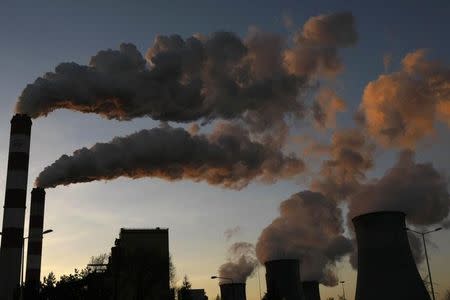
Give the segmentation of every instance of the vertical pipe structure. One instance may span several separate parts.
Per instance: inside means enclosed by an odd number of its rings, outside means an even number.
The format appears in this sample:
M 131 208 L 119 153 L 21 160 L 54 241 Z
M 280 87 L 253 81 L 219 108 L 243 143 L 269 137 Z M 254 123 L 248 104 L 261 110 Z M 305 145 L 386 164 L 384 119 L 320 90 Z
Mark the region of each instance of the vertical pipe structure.
M 406 299 L 411 300 L 430 300 L 430 297 L 421 278 L 412 255 L 406 231 L 405 220 L 405 214 L 402 212 L 390 211 L 384 211 L 365 214 L 352 219 L 355 228 L 358 252 L 358 267 L 357 282 L 355 300 L 373 300 L 377 299 L 390 300 Z
M 319 282 L 317 281 L 303 281 L 302 284 L 303 293 L 305 298 L 305 300 L 320 300 Z
M 266 272 L 267 293 L 270 299 L 274 299 L 279 300 L 283 299 L 288 300 L 303 300 L 299 268 L 299 260 L 295 259 L 283 259 L 279 260 L 274 260 L 265 262 Z
M 246 284 L 244 283 L 222 283 L 218 286 L 220 286 L 221 298 L 221 300 L 246 300 Z
M 29 116 L 22 114 L 15 114 L 11 121 L 11 126 L 9 152 L 6 185 L 3 219 L 0 254 L 0 299 L 5 300 L 11 300 L 19 287 L 23 246 L 23 239 L 25 215 L 28 171 L 31 127 L 32 123 Z
M 26 293 L 26 299 L 37 299 L 39 291 L 40 285 L 41 261 L 42 253 L 43 227 L 44 219 L 45 197 L 45 189 L 37 187 L 33 189 L 31 193 L 31 199 L 29 223 L 28 243 L 27 254 L 25 279 Z

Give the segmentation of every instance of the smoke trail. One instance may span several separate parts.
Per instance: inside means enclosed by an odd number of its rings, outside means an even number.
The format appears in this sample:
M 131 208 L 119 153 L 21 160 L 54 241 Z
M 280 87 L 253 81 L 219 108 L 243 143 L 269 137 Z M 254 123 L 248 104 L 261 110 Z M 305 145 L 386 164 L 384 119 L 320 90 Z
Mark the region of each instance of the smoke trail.
M 401 70 L 386 75 L 382 75 L 376 80 L 369 83 L 365 88 L 361 108 L 362 116 L 369 133 L 383 145 L 404 148 L 413 148 L 422 138 L 433 133 L 437 121 L 446 122 L 450 127 L 450 67 L 436 61 L 427 60 L 425 50 L 418 50 L 406 55 L 402 62 Z
M 320 192 L 330 199 L 337 201 L 342 201 L 357 191 L 361 184 L 366 178 L 365 173 L 373 167 L 373 153 L 375 149 L 374 145 L 370 142 L 362 131 L 356 129 L 338 130 L 333 134 L 332 141 L 327 150 L 331 158 L 323 162 L 319 175 L 311 182 L 311 188 L 316 191 Z
M 237 234 L 241 232 L 241 227 L 239 226 L 234 226 L 236 227 L 226 229 L 224 233 L 225 239 L 228 241 L 233 237 L 237 235 Z
M 172 180 L 189 179 L 196 181 L 205 181 L 211 184 L 234 189 L 240 189 L 248 185 L 251 180 L 260 180 L 266 182 L 273 182 L 280 178 L 289 178 L 303 171 L 304 167 L 303 161 L 291 155 L 287 156 L 276 150 L 250 140 L 248 132 L 236 126 L 221 122 L 209 136 L 201 135 L 191 135 L 182 128 L 172 128 L 168 126 L 149 130 L 143 130 L 125 137 L 117 137 L 107 143 L 98 143 L 90 148 L 83 148 L 75 151 L 72 156 L 64 155 L 42 171 L 36 180 L 36 186 L 45 188 L 97 180 L 111 180 L 122 176 L 131 178 L 156 177 Z
M 320 193 L 308 191 L 303 191 L 292 196 L 280 204 L 280 215 L 268 226 L 263 230 L 256 245 L 256 251 L 259 262 L 263 263 L 269 260 L 288 258 L 301 259 L 301 272 L 302 280 L 316 280 L 326 285 L 333 286 L 338 282 L 333 270 L 336 262 L 351 251 L 352 247 L 351 241 L 343 236 L 343 222 L 340 208 L 336 206 L 336 202 L 325 197 Z
M 254 129 L 266 129 L 277 123 L 282 123 L 287 114 L 297 118 L 303 116 L 305 108 L 301 95 L 307 87 L 307 83 L 320 73 L 335 74 L 343 68 L 338 52 L 339 48 L 351 46 L 357 41 L 354 19 L 351 13 L 337 13 L 310 18 L 299 31 L 293 43 L 289 46 L 284 37 L 252 28 L 243 40 L 232 32 L 216 32 L 208 36 L 197 35 L 184 39 L 178 35 L 158 36 L 144 58 L 133 44 L 121 44 L 119 50 L 103 50 L 94 55 L 87 66 L 74 63 L 62 63 L 52 72 L 48 72 L 24 89 L 15 108 L 19 112 L 26 113 L 34 118 L 46 115 L 57 109 L 67 109 L 88 113 L 95 113 L 109 119 L 128 120 L 139 117 L 149 117 L 156 120 L 182 122 L 201 120 L 206 121 L 219 118 L 245 120 Z
M 245 283 L 248 277 L 252 275 L 258 263 L 255 254 L 255 249 L 253 245 L 249 243 L 245 242 L 237 242 L 230 247 L 228 251 L 228 257 L 227 262 L 219 267 L 219 276 L 226 278 L 231 278 L 234 283 Z M 230 283 L 228 280 L 226 283 Z
M 450 209 L 450 198 L 448 190 L 448 182 L 447 178 L 436 170 L 432 164 L 428 163 L 418 163 L 414 161 L 414 153 L 410 151 L 403 151 L 399 156 L 397 163 L 390 169 L 385 174 L 382 178 L 366 184 L 361 187 L 358 192 L 353 195 L 349 204 L 349 214 L 351 217 L 366 213 L 383 210 L 388 210 L 401 211 L 406 213 L 407 220 L 410 224 L 419 225 L 429 225 L 438 223 L 442 221 L 449 215 Z

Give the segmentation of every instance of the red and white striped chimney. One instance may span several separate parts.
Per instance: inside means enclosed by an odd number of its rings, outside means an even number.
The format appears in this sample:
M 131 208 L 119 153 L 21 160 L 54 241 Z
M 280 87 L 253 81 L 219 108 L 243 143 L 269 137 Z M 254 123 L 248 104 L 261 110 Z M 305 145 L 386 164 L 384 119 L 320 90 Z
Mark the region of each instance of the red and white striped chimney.
M 9 153 L 3 219 L 0 253 L 0 299 L 5 300 L 12 300 L 20 282 L 21 261 L 22 255 L 25 212 L 29 158 L 30 141 L 31 127 L 32 123 L 29 116 L 22 114 L 16 114 L 11 121 L 11 127 Z
M 45 201 L 45 189 L 37 187 L 33 189 L 31 193 L 31 200 L 30 211 L 29 228 L 28 241 L 25 280 L 27 299 L 37 299 L 39 291 L 40 283 L 42 247 L 44 215 Z

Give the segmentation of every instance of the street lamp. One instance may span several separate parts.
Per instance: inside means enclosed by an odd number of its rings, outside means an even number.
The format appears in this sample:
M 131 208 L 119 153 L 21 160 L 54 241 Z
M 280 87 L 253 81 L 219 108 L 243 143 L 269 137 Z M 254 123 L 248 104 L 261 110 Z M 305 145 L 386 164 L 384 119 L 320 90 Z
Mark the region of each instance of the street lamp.
M 24 237 L 23 240 L 24 240 L 22 248 L 21 268 L 21 286 L 23 286 L 24 282 L 24 250 L 25 240 L 30 238 L 29 237 L 28 235 L 28 237 Z M 51 229 L 49 229 L 42 232 L 42 235 L 47 234 L 53 232 L 53 230 Z
M 235 288 L 233 279 L 228 277 L 223 277 L 217 276 L 213 275 L 215 276 L 211 276 L 211 279 L 221 279 L 230 280 L 232 284 L 232 290 L 233 300 L 235 300 L 235 290 L 234 290 Z
M 345 293 L 344 285 L 345 281 L 340 281 L 341 285 L 342 283 L 343 296 L 343 300 L 346 300 Z
M 434 289 L 432 281 L 431 272 L 429 262 L 426 245 L 425 236 L 427 234 L 442 230 L 442 227 L 436 228 L 436 229 L 424 232 L 421 232 L 413 230 L 409 228 L 405 227 L 405 230 L 418 234 L 422 236 L 423 246 L 424 244 L 424 250 L 426 258 L 427 267 L 428 271 L 428 276 L 430 280 L 430 284 L 432 295 L 433 300 L 436 300 L 435 295 Z

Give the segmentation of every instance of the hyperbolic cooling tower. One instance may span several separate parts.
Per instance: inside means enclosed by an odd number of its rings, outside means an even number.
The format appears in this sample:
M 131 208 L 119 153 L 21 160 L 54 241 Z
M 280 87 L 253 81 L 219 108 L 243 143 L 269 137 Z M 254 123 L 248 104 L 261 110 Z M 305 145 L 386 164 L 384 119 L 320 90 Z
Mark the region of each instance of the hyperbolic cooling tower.
M 38 295 L 40 284 L 41 261 L 42 251 L 43 227 L 44 219 L 45 197 L 45 190 L 42 188 L 34 188 L 31 193 L 31 201 L 30 210 L 29 227 L 28 242 L 25 279 L 27 299 L 36 299 Z
M 396 300 L 400 299 L 417 300 L 429 300 L 430 298 L 421 278 L 412 255 L 405 227 L 405 214 L 401 212 L 384 211 L 366 214 L 353 218 L 353 223 L 355 228 L 358 248 L 358 270 L 355 300 Z
M 305 298 L 305 300 L 320 300 L 320 296 L 319 285 L 318 281 L 303 281 L 302 284 L 303 293 Z
M 25 213 L 30 144 L 31 120 L 27 115 L 17 114 L 11 119 L 11 126 L 9 152 L 5 197 L 1 242 L 0 255 L 0 300 L 11 300 L 20 282 L 21 260 L 23 244 L 23 237 Z
M 293 259 L 284 259 L 280 260 L 274 260 L 265 262 L 266 272 L 266 277 L 267 293 L 270 299 L 299 300 L 303 298 L 302 295 L 299 267 L 299 260 Z
M 220 284 L 221 300 L 246 300 L 246 284 L 244 283 L 227 283 L 223 284 Z

